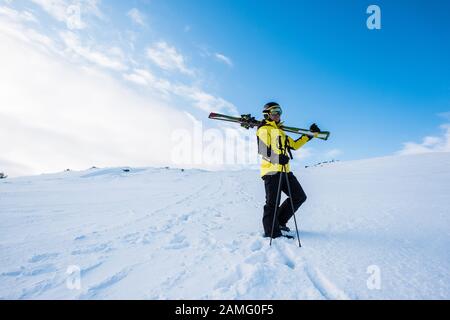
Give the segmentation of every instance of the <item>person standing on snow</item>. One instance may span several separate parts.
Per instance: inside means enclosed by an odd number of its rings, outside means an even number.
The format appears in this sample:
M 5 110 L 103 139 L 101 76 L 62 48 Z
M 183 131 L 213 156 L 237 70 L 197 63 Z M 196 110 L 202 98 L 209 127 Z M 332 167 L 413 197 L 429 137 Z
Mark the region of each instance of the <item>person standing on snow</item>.
M 306 201 L 307 197 L 296 177 L 290 170 L 289 161 L 292 159 L 291 150 L 297 150 L 308 142 L 314 138 L 303 134 L 299 139 L 295 140 L 285 134 L 282 128 L 282 124 L 281 120 L 282 110 L 279 104 L 275 102 L 265 104 L 263 112 L 264 118 L 257 131 L 258 153 L 262 156 L 261 171 L 261 176 L 264 181 L 265 186 L 266 200 L 263 217 L 264 237 L 270 237 L 272 233 L 272 227 L 276 203 L 279 180 L 283 170 L 283 166 L 285 166 L 290 186 L 295 212 Z M 293 215 L 289 197 L 287 198 L 277 210 L 273 233 L 273 238 L 284 236 L 288 238 L 294 238 L 288 235 L 283 235 L 281 231 L 290 231 L 286 224 Z M 281 191 L 288 195 L 288 186 L 286 180 L 283 175 L 281 186 Z M 316 124 L 312 124 L 309 130 L 317 135 L 320 131 Z

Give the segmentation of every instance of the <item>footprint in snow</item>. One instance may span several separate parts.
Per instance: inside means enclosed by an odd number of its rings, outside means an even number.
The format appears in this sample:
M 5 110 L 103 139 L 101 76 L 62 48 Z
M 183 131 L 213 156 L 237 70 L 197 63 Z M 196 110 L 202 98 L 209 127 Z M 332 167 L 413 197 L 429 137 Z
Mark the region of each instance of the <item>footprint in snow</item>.
M 82 268 L 81 271 L 81 276 L 84 276 L 89 273 L 93 270 L 97 269 L 99 267 L 103 264 L 103 261 L 99 261 Z
M 231 253 L 232 253 L 236 251 L 240 248 L 241 244 L 242 243 L 238 240 L 234 240 L 230 243 L 228 243 L 224 245 L 224 249 Z
M 282 248 L 280 248 L 276 245 L 274 245 L 273 248 L 274 250 L 268 252 L 268 256 L 271 262 L 279 264 L 280 263 L 286 266 L 291 269 L 295 269 L 296 268 L 296 264 L 295 259 L 290 256 L 286 254 L 286 250 L 287 250 L 285 246 L 282 246 Z
M 112 250 L 114 250 L 113 249 L 110 243 L 102 243 L 100 244 L 96 244 L 85 247 L 86 248 L 77 249 L 71 252 L 72 255 L 80 255 L 96 253 L 101 252 L 108 252 Z
M 139 240 L 141 237 L 139 232 L 135 232 L 133 233 L 129 233 L 122 237 L 123 240 L 122 241 L 127 244 L 136 244 Z
M 192 214 L 193 213 L 187 213 L 182 215 L 177 218 L 177 223 L 180 223 L 187 222 L 190 218 Z
M 260 241 L 262 240 L 254 240 L 250 245 L 250 250 L 253 252 L 257 251 L 261 249 L 262 249 L 263 245 L 264 244 Z
M 32 285 L 32 287 L 23 289 L 21 295 L 19 296 L 19 300 L 28 299 L 30 299 L 41 294 L 46 291 L 50 289 L 54 286 L 54 282 L 51 280 L 42 280 Z
M 143 234 L 137 242 L 138 243 L 143 245 L 147 245 L 151 243 L 152 241 L 153 236 L 152 238 L 153 233 L 150 232 L 148 233 Z
M 29 277 L 35 276 L 48 273 L 55 272 L 58 270 L 55 265 L 49 264 L 45 264 L 43 265 L 35 265 L 29 269 L 23 266 L 20 266 L 20 268 L 2 273 L 1 272 L 0 276 L 11 277 L 20 277 L 24 276 Z
M 29 271 L 25 272 L 24 275 L 29 276 L 35 276 L 43 274 L 55 272 L 58 270 L 54 265 L 50 264 L 46 264 L 44 265 L 38 266 Z
M 189 242 L 186 239 L 186 237 L 180 234 L 177 234 L 173 236 L 168 245 L 165 246 L 166 249 L 180 249 L 185 248 L 189 246 Z
M 131 270 L 131 269 L 126 268 L 121 271 L 116 273 L 111 276 L 106 277 L 105 279 L 98 283 L 90 287 L 87 292 L 80 297 L 82 299 L 92 299 L 98 296 L 104 291 L 109 288 L 113 286 L 127 277 Z
M 304 267 L 305 272 L 310 280 L 314 286 L 320 293 L 325 299 L 336 300 L 349 300 L 349 296 L 345 292 L 340 289 L 331 281 L 317 268 L 305 262 Z
M 55 258 L 56 257 L 60 254 L 57 253 L 43 253 L 45 254 L 41 254 L 33 255 L 27 262 L 34 263 L 40 262 Z
M 0 276 L 15 277 L 25 274 L 24 273 L 26 269 L 22 266 L 18 269 L 12 270 L 1 273 Z
M 244 262 L 248 264 L 254 265 L 258 263 L 263 263 L 267 262 L 267 255 L 264 253 L 260 251 L 258 252 L 254 252 L 246 258 L 245 258 Z

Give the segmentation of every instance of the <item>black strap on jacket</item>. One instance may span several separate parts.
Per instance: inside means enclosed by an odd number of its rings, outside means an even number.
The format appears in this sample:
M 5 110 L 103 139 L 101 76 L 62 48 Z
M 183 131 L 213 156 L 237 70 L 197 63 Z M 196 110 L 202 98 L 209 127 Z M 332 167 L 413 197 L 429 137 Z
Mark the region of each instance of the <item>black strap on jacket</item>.
M 286 150 L 291 160 L 293 160 L 293 156 L 291 151 L 292 147 L 291 149 L 289 142 L 287 135 L 285 139 L 285 143 L 284 147 L 282 146 L 281 137 L 280 135 L 278 141 L 280 151 L 284 154 Z
M 275 156 L 276 154 L 272 152 L 272 150 L 271 146 L 267 146 L 257 135 L 258 152 L 265 160 L 275 164 L 278 162 L 271 156 Z M 286 150 L 289 154 L 291 161 L 293 158 L 290 145 L 287 136 L 286 138 L 284 147 L 282 146 L 281 137 L 282 136 L 278 136 L 278 146 L 281 153 L 284 154 L 284 150 Z M 261 124 L 258 127 L 258 129 L 265 125 L 266 125 L 266 123 L 264 119 Z

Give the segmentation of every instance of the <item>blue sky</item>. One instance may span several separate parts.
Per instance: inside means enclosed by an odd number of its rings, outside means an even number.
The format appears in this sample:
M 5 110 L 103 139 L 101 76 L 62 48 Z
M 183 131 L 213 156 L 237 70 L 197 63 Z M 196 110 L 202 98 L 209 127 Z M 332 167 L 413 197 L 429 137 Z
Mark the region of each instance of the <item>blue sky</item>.
M 274 99 L 285 107 L 285 119 L 289 124 L 303 126 L 315 121 L 333 133 L 333 140 L 328 143 L 343 151 L 342 158 L 351 159 L 391 154 L 401 148 L 403 142 L 418 139 L 426 135 L 439 133 L 438 124 L 443 121 L 436 115 L 450 110 L 450 28 L 448 23 L 450 4 L 444 1 L 262 1 L 215 1 L 201 0 L 194 2 L 173 0 L 169 1 L 135 2 L 136 7 L 150 16 L 157 29 L 190 54 L 197 64 L 206 64 L 196 56 L 197 46 L 205 46 L 223 51 L 232 58 L 234 66 L 230 71 L 210 62 L 206 67 L 217 76 L 217 90 L 236 105 L 240 112 L 260 113 L 261 104 Z M 379 4 L 382 12 L 382 30 L 371 31 L 366 28 L 366 8 L 373 3 Z M 189 25 L 190 32 L 179 32 Z M 317 148 L 330 148 L 316 144 Z
M 450 4 L 444 1 L 229 1 L 200 1 L 193 2 L 181 1 L 155 1 L 148 5 L 149 15 L 154 11 L 162 14 L 154 17 L 154 23 L 175 42 L 189 50 L 202 43 L 224 52 L 233 59 L 234 68 L 225 71 L 222 66 L 208 65 L 217 77 L 221 94 L 234 103 L 241 112 L 259 113 L 262 104 L 270 100 L 278 101 L 285 107 L 285 120 L 292 125 L 304 126 L 315 121 L 333 133 L 333 139 L 328 143 L 344 151 L 342 158 L 360 158 L 390 154 L 400 149 L 404 141 L 417 140 L 426 135 L 439 133 L 438 125 L 443 121 L 436 114 L 450 110 L 450 28 L 448 23 Z M 382 12 L 382 30 L 371 31 L 366 28 L 366 7 L 373 3 L 379 4 Z M 189 33 L 179 33 L 185 24 L 192 28 Z M 142 12 L 148 7 L 143 3 L 137 2 Z M 315 144 L 317 148 L 330 146 Z
M 328 142 L 316 141 L 309 145 L 305 164 L 334 158 L 343 160 L 356 159 L 404 153 L 450 151 L 449 135 L 450 85 L 450 4 L 446 1 L 344 1 L 195 0 L 137 0 L 133 1 L 93 0 L 54 0 L 11 1 L 1 0 L 0 5 L 0 20 L 4 36 L 36 43 L 52 54 L 37 60 L 65 61 L 67 70 L 76 66 L 103 74 L 120 82 L 125 96 L 129 90 L 136 94 L 136 99 L 146 99 L 146 104 L 164 105 L 181 112 L 187 112 L 209 128 L 218 125 L 206 119 L 209 111 L 251 113 L 259 116 L 265 102 L 275 100 L 283 106 L 285 123 L 292 126 L 307 127 L 315 121 L 322 129 L 333 132 Z M 366 27 L 367 7 L 376 3 L 381 9 L 382 30 L 370 30 Z M 72 4 L 81 8 L 81 20 L 70 28 L 67 9 Z M 75 99 L 81 94 L 65 84 L 62 77 L 54 82 Z M 13 102 L 8 110 L 0 110 L 13 117 L 18 107 L 28 108 Z M 12 152 L 10 158 L 3 158 L 3 163 L 11 163 L 19 152 Z M 41 165 L 35 171 L 51 170 L 52 165 Z M 108 91 L 99 82 L 99 91 L 108 97 Z M 117 126 L 112 118 L 108 123 L 111 130 Z M 78 129 L 84 130 L 87 124 L 80 122 Z M 86 77 L 81 77 L 73 83 L 85 82 Z M 22 168 L 32 167 L 23 160 Z M 126 101 L 120 101 L 126 114 Z M 148 134 L 148 128 L 143 128 L 141 134 Z M 142 164 L 150 158 L 142 156 Z M 30 86 L 29 94 L 37 90 Z M 121 161 L 132 159 L 131 154 Z

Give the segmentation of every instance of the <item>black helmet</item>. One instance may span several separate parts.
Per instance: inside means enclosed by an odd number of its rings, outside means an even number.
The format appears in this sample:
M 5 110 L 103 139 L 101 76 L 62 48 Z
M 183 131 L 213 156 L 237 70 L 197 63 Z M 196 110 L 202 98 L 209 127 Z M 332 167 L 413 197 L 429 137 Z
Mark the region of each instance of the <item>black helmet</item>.
M 281 115 L 282 114 L 282 110 L 280 105 L 278 103 L 274 102 L 269 102 L 264 106 L 263 113 L 265 119 L 267 119 L 270 113 L 273 112 L 277 112 Z

